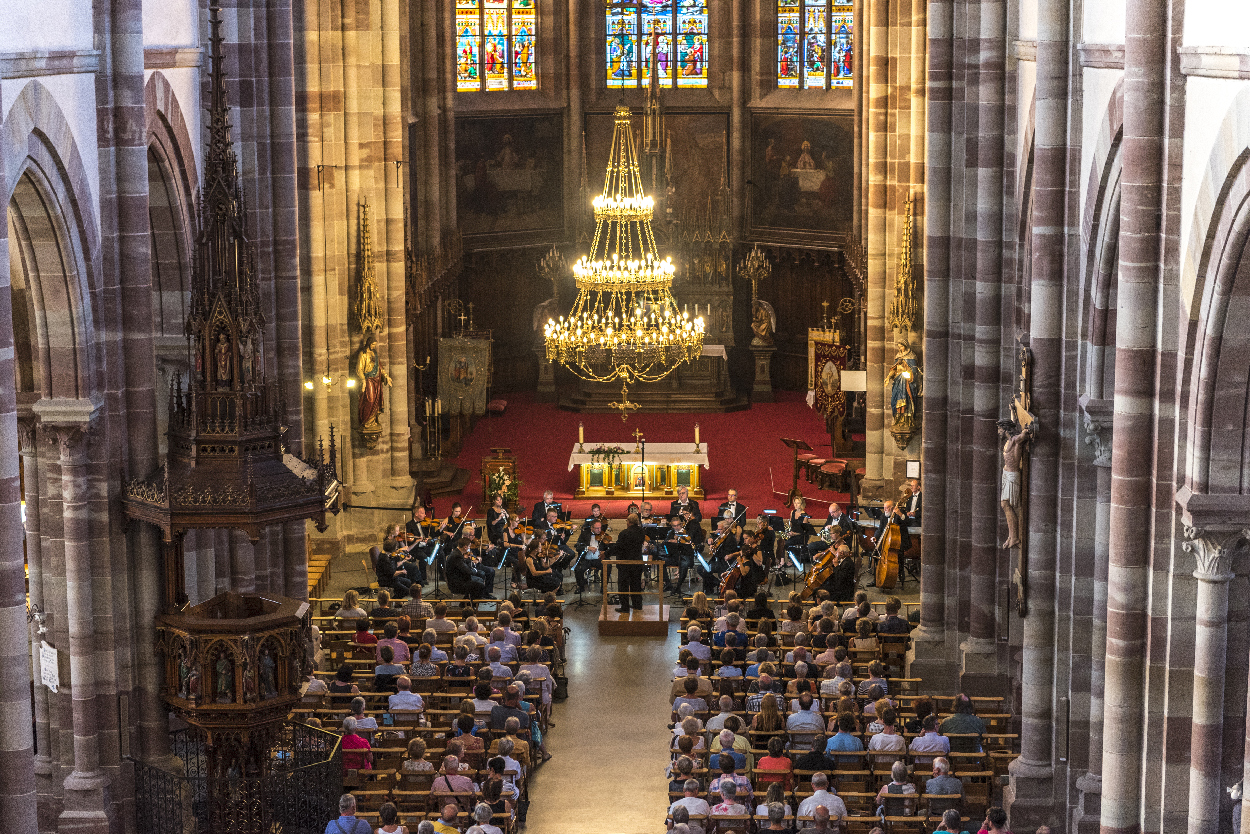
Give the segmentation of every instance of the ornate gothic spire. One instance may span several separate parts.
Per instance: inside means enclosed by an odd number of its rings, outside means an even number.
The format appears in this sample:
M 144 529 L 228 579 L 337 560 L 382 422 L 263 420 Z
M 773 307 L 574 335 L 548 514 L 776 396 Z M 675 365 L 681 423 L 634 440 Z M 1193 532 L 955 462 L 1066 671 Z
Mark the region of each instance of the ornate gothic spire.
M 191 303 L 186 328 L 196 359 L 191 388 L 203 391 L 253 390 L 263 384 L 262 323 L 255 269 L 255 250 L 247 235 L 245 209 L 232 136 L 229 107 L 226 96 L 221 28 L 220 7 L 210 6 L 210 48 L 209 135 L 197 215 L 197 231 L 191 278 Z

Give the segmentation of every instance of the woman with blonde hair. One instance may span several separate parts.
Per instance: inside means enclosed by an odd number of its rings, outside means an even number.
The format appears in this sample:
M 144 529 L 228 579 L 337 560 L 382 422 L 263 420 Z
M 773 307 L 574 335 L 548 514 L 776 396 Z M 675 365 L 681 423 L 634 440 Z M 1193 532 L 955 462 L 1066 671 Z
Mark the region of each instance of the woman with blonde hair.
M 760 712 L 753 717 L 750 730 L 764 732 L 774 732 L 784 729 L 785 721 L 777 707 L 776 698 L 772 697 L 763 697 L 760 703 Z
M 433 764 L 425 759 L 427 750 L 425 740 L 420 737 L 415 737 L 407 745 L 407 758 L 401 766 L 404 773 L 424 773 L 433 772 L 434 768 Z
M 359 593 L 354 590 L 349 590 L 345 592 L 341 606 L 335 613 L 336 619 L 345 619 L 356 620 L 362 618 L 367 618 L 368 614 L 359 604 Z

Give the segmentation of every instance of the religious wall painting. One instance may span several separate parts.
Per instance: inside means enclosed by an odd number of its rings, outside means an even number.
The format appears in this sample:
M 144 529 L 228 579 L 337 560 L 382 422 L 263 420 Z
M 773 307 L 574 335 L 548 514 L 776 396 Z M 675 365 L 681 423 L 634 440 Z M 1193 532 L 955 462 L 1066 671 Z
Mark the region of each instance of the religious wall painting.
M 665 114 L 665 154 L 659 161 L 659 178 L 653 181 L 650 159 L 644 154 L 640 159 L 644 191 L 657 201 L 657 218 L 662 206 L 670 219 L 688 218 L 691 212 L 705 211 L 710 201 L 715 207 L 724 175 L 728 113 L 670 113 Z M 600 191 L 613 136 L 614 122 L 612 113 L 589 113 L 585 118 L 587 164 L 587 178 L 592 194 Z M 664 189 L 663 176 L 666 157 L 671 163 L 671 194 L 667 196 L 656 192 Z M 643 127 L 640 113 L 633 122 L 636 132 Z
M 854 134 L 853 117 L 850 113 L 821 116 L 757 113 L 753 115 L 751 137 L 751 174 L 747 191 L 751 234 L 764 238 L 833 239 L 844 238 L 849 232 L 852 219 L 854 170 L 853 161 Z
M 562 121 L 558 114 L 527 116 L 461 117 L 456 119 L 457 211 L 461 233 L 467 236 L 515 236 L 519 233 L 548 232 L 558 234 L 563 232 Z

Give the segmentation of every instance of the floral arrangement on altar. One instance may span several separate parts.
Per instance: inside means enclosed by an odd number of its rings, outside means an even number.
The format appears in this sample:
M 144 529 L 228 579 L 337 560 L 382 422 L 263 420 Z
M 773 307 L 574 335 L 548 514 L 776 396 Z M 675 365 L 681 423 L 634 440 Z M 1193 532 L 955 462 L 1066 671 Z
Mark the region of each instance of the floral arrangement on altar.
M 619 446 L 605 447 L 607 446 L 600 446 L 590 450 L 591 460 L 591 464 L 604 464 L 610 468 L 614 466 L 620 457 L 626 453 L 625 449 Z

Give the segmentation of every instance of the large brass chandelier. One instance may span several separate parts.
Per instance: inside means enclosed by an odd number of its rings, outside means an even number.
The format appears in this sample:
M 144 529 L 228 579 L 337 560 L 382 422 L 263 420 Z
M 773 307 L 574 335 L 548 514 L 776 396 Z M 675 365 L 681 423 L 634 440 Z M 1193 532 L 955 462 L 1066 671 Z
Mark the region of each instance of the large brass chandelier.
M 644 194 L 630 123 L 630 109 L 624 105 L 616 107 L 614 134 L 603 193 L 593 200 L 596 229 L 590 252 L 573 266 L 577 296 L 569 316 L 547 322 L 545 329 L 546 356 L 586 380 L 603 382 L 618 379 L 624 384 L 662 379 L 683 363 L 697 359 L 703 351 L 704 320 L 679 311 L 670 290 L 675 270 L 671 258 L 659 259 L 652 230 L 653 198 Z

